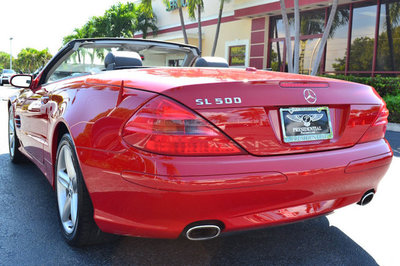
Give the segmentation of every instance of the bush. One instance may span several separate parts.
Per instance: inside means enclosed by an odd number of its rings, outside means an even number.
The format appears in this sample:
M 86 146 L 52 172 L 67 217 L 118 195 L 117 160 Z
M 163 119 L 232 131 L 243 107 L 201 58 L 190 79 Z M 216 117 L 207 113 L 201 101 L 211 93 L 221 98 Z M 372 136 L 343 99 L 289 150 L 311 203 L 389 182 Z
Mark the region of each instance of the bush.
M 379 76 L 375 77 L 360 77 L 354 76 L 334 75 L 323 75 L 326 77 L 360 83 L 368 85 L 374 87 L 379 94 L 385 101 L 390 112 L 389 117 L 389 122 L 400 123 L 400 78 L 390 77 L 383 77 Z
M 396 95 L 387 95 L 384 97 L 383 97 L 386 103 L 390 113 L 389 114 L 389 122 L 400 123 L 400 94 Z
M 323 75 L 326 77 L 354 82 L 355 82 L 368 85 L 374 87 L 381 97 L 385 97 L 387 95 L 396 95 L 400 94 L 400 78 L 394 77 L 383 77 L 379 76 L 373 77 L 365 77 L 338 75 Z

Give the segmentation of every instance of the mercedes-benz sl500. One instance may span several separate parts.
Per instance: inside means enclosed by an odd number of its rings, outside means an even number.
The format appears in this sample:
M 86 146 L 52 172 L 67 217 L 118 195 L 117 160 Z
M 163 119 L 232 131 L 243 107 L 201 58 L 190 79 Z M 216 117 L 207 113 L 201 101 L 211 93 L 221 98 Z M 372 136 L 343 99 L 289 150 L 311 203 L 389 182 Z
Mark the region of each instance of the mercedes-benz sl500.
M 192 46 L 148 40 L 122 39 L 86 39 L 69 42 L 36 76 L 16 75 L 11 78 L 12 85 L 22 88 L 18 94 L 9 100 L 9 151 L 11 160 L 16 163 L 27 157 L 36 164 L 56 191 L 59 219 L 63 234 L 70 245 L 82 245 L 96 242 L 112 234 L 154 238 L 176 238 L 182 235 L 192 240 L 210 239 L 226 232 L 258 228 L 287 223 L 327 214 L 338 208 L 354 203 L 365 204 L 371 200 L 392 159 L 392 150 L 384 137 L 387 123 L 388 111 L 384 102 L 372 87 L 326 78 L 258 70 L 254 68 L 230 68 L 224 59 L 201 57 L 198 49 Z

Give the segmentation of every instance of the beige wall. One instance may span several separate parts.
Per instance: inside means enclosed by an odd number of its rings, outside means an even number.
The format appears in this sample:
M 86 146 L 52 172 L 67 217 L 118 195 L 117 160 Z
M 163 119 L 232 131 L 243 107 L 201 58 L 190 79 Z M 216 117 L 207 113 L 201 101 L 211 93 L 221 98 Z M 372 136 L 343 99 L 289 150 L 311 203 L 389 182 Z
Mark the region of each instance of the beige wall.
M 159 29 L 169 28 L 180 25 L 179 14 L 178 10 L 166 11 L 166 7 L 162 2 L 162 0 L 153 0 L 152 2 L 153 10 L 157 17 L 158 22 L 157 22 Z M 228 1 L 225 1 L 223 12 L 223 17 L 230 16 L 234 14 L 234 10 L 244 8 L 265 4 L 273 2 L 277 2 L 279 0 L 232 0 Z M 204 0 L 204 10 L 202 13 L 202 19 L 205 20 L 213 19 L 217 18 L 219 9 L 220 1 L 218 0 Z M 187 9 L 185 6 L 183 9 L 185 24 L 196 22 L 195 20 L 190 19 L 188 15 Z M 142 1 L 138 0 L 134 2 L 140 3 Z
M 228 60 L 226 53 L 226 48 L 229 43 L 240 42 L 250 42 L 251 24 L 251 19 L 242 19 L 240 20 L 223 23 L 221 24 L 219 37 L 215 56 L 222 57 L 226 58 Z M 202 29 L 203 34 L 202 35 L 203 40 L 202 43 L 203 48 L 202 55 L 205 56 L 210 56 L 211 54 L 213 43 L 215 36 L 216 25 L 211 25 L 209 26 L 203 26 Z M 179 31 L 157 35 L 154 39 L 168 41 L 183 43 L 182 31 L 180 29 Z M 189 43 L 193 45 L 198 46 L 198 39 L 197 28 L 187 30 L 188 35 Z

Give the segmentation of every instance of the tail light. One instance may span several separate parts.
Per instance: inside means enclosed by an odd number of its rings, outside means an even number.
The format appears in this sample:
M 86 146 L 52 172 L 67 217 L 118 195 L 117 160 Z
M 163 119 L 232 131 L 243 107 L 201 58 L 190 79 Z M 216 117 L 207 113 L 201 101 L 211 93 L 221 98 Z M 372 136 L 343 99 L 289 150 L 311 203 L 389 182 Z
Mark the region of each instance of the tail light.
M 385 107 L 387 106 L 383 105 L 375 121 L 368 129 L 360 140 L 359 142 L 362 143 L 377 140 L 384 138 L 388 122 L 389 110 Z
M 133 115 L 126 124 L 122 133 L 123 138 L 126 142 L 134 147 L 159 154 L 176 155 L 224 155 L 243 154 L 241 150 L 235 143 L 204 119 L 185 107 L 165 97 L 160 96 L 153 99 L 146 104 Z

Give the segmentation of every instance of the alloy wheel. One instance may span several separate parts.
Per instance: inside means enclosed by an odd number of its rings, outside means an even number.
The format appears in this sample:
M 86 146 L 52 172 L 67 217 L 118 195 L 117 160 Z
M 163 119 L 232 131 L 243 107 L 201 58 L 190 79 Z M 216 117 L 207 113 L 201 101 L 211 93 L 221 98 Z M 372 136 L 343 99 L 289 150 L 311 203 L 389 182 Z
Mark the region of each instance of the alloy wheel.
M 9 124 L 8 128 L 9 140 L 9 148 L 10 156 L 13 157 L 14 157 L 15 143 L 15 130 L 14 125 L 13 114 L 12 110 L 10 110 L 9 117 Z
M 61 147 L 57 163 L 57 197 L 60 217 L 64 229 L 67 234 L 71 234 L 74 230 L 77 225 L 78 203 L 78 194 L 77 173 L 73 161 L 73 157 L 72 152 L 69 146 L 65 145 Z

